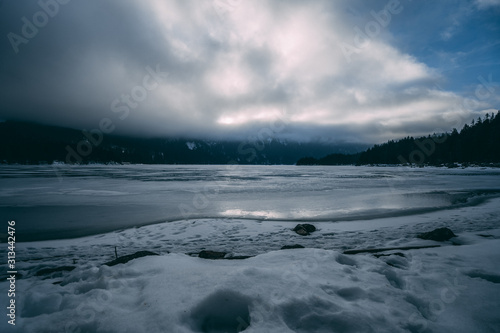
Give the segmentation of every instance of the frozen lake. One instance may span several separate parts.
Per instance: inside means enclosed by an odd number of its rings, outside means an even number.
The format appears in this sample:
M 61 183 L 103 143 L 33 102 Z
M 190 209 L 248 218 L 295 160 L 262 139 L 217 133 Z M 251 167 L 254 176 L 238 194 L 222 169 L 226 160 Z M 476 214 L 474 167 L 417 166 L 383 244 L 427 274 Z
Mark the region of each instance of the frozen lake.
M 236 219 L 284 221 L 309 221 L 313 222 L 366 220 L 383 217 L 416 215 L 422 213 L 478 204 L 488 198 L 500 196 L 500 170 L 481 168 L 453 169 L 437 168 L 380 167 L 260 166 L 193 166 L 161 165 L 13 166 L 1 165 L 0 170 L 0 220 L 16 220 L 17 241 L 70 238 L 101 233 L 160 222 L 196 219 Z

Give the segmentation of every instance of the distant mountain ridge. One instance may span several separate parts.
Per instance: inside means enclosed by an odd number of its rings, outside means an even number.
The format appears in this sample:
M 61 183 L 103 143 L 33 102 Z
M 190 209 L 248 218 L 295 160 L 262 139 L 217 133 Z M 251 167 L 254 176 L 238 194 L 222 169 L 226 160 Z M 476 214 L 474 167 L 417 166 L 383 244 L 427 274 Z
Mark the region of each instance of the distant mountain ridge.
M 50 164 L 55 162 L 74 163 L 127 163 L 158 164 L 225 164 L 229 163 L 246 164 L 294 164 L 302 156 L 313 156 L 318 158 L 332 152 L 347 154 L 356 153 L 366 149 L 367 145 L 353 144 L 304 143 L 271 139 L 264 141 L 223 141 L 171 138 L 152 138 L 148 139 L 113 135 L 105 135 L 99 132 L 86 132 L 73 129 L 22 122 L 14 122 L 8 121 L 0 124 L 0 163 L 15 164 Z

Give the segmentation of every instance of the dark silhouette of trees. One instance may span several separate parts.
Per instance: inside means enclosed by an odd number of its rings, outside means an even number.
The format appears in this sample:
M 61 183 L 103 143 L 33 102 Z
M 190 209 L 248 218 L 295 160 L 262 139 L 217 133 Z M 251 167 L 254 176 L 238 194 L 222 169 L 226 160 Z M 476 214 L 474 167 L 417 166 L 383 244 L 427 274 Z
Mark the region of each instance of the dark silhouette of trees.
M 380 145 L 376 145 L 361 154 L 357 164 L 422 164 L 437 165 L 453 163 L 500 163 L 500 110 L 497 115 L 493 114 L 485 116 L 484 119 L 480 117 L 472 121 L 470 125 L 465 124 L 461 130 L 454 129 L 449 133 L 417 138 L 408 137 L 395 142 L 391 140 L 384 144 Z
M 355 165 L 358 160 L 360 154 L 343 154 L 337 153 L 335 154 L 331 154 L 319 159 L 311 157 L 302 158 L 297 161 L 296 165 Z
M 333 154 L 320 159 L 302 158 L 296 164 L 305 165 L 328 165 L 351 164 L 365 165 L 370 164 L 395 164 L 438 165 L 458 163 L 500 163 L 500 111 L 495 114 L 487 114 L 484 119 L 480 117 L 472 121 L 470 125 L 465 124 L 460 132 L 455 128 L 449 133 L 429 135 L 421 138 L 406 137 L 397 141 L 391 140 L 383 144 L 375 145 L 362 153 L 353 155 Z
M 177 138 L 146 138 L 128 137 L 113 135 L 103 135 L 102 140 L 86 137 L 83 132 L 78 130 L 30 123 L 9 121 L 0 123 L 0 163 L 19 164 L 50 164 L 56 161 L 67 162 L 68 152 L 68 147 L 77 153 L 82 151 L 82 147 L 86 149 L 90 146 L 92 151 L 88 154 L 79 154 L 80 161 L 74 156 L 70 158 L 70 163 L 115 163 L 170 164 L 226 164 L 230 163 L 247 164 L 294 164 L 300 156 L 308 154 L 319 157 L 333 151 L 346 152 L 357 152 L 365 149 L 367 145 L 361 145 L 284 142 L 270 138 L 264 142 L 247 140 L 243 142 L 239 141 L 218 141 Z
M 334 148 L 330 145 L 290 142 L 282 142 L 270 139 L 265 142 L 241 142 L 237 141 L 215 142 L 196 140 L 156 138 L 148 139 L 106 135 L 99 144 L 92 145 L 92 152 L 82 157 L 80 163 L 107 163 L 182 164 L 226 164 L 230 161 L 240 164 L 288 164 L 307 165 L 349 165 L 384 164 L 449 165 L 455 163 L 500 163 L 500 111 L 475 119 L 469 124 L 465 124 L 461 130 L 454 129 L 449 133 L 429 135 L 425 137 L 415 138 L 409 136 L 399 140 L 390 140 L 383 144 L 375 145 L 361 153 L 353 153 L 365 149 L 355 145 L 345 145 Z M 90 140 L 79 131 L 71 129 L 27 123 L 5 122 L 0 124 L 0 163 L 38 164 L 58 161 L 67 162 L 68 146 L 76 151 L 81 143 Z M 298 156 L 311 156 L 297 160 Z M 334 154 L 323 156 L 333 150 Z

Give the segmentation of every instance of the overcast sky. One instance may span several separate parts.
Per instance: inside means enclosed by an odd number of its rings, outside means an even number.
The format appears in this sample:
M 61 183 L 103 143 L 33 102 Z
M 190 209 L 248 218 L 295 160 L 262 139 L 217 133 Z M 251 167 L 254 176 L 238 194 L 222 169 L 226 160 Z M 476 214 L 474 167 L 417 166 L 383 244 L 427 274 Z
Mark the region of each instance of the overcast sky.
M 472 118 L 500 109 L 500 0 L 382 1 L 262 0 L 109 0 L 46 0 L 36 1 L 0 0 L 0 119 L 27 120 L 88 130 L 98 128 L 102 119 L 109 118 L 115 127 L 114 134 L 228 138 L 243 139 L 267 128 L 283 138 L 302 140 L 326 140 L 370 143 L 460 128 Z

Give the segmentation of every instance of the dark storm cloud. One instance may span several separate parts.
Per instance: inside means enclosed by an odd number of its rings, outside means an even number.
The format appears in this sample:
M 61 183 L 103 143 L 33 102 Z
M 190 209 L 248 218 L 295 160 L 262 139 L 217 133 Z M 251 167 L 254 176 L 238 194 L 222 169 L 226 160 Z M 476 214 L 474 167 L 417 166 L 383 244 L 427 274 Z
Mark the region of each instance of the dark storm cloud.
M 60 5 L 59 12 L 26 44 L 20 44 L 18 53 L 14 52 L 10 44 L 2 43 L 2 51 L 4 62 L 8 67 L 5 80 L 2 80 L 2 92 L 10 102 L 5 113 L 7 117 L 25 117 L 24 110 L 30 109 L 29 118 L 40 121 L 59 119 L 61 124 L 68 122 L 75 126 L 84 121 L 83 125 L 88 125 L 102 116 L 102 112 L 106 110 L 113 96 L 121 93 L 129 81 L 140 81 L 145 64 L 156 64 L 160 59 L 165 63 L 169 63 L 169 54 L 152 41 L 159 38 L 158 33 L 153 29 L 144 29 L 146 18 L 132 8 L 126 6 L 117 6 L 102 2 L 90 7 L 84 2 L 73 1 L 65 5 Z M 36 2 L 30 2 L 30 7 L 21 2 L 11 2 L 6 9 L 10 12 L 10 20 L 2 23 L 2 31 L 14 32 L 22 36 L 22 16 L 32 20 L 32 15 L 41 9 Z
M 103 118 L 110 118 L 115 125 L 115 132 L 139 135 L 174 135 L 241 139 L 254 135 L 274 121 L 285 118 L 288 128 L 275 135 L 296 140 L 326 139 L 372 142 L 397 136 L 431 133 L 437 128 L 448 130 L 470 119 L 475 113 L 490 110 L 497 97 L 479 98 L 472 93 L 466 98 L 455 92 L 446 90 L 446 78 L 442 71 L 422 61 L 421 54 L 402 39 L 419 38 L 419 31 L 404 26 L 404 21 L 415 21 L 413 11 L 438 9 L 443 12 L 443 6 L 402 1 L 309 1 L 203 1 L 83 1 L 43 0 L 38 1 L 5 1 L 0 9 L 0 57 L 1 119 L 27 120 L 79 128 L 97 128 Z M 457 12 L 438 27 L 441 35 L 451 40 L 465 28 L 460 25 L 466 15 L 476 15 L 486 7 L 496 8 L 493 0 L 469 4 L 470 13 L 463 14 L 457 5 Z M 423 27 L 434 26 L 423 15 L 418 21 Z M 474 92 L 478 82 L 467 83 Z

